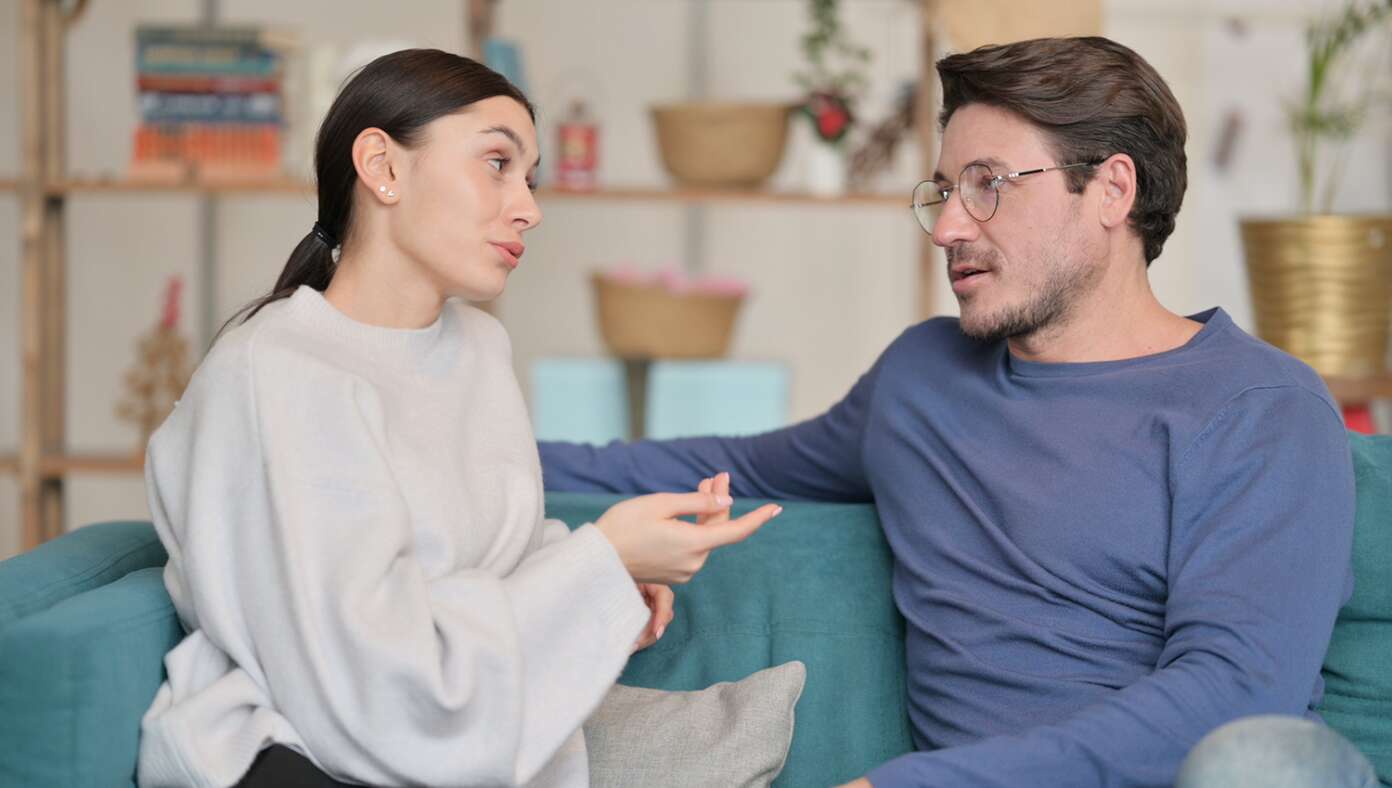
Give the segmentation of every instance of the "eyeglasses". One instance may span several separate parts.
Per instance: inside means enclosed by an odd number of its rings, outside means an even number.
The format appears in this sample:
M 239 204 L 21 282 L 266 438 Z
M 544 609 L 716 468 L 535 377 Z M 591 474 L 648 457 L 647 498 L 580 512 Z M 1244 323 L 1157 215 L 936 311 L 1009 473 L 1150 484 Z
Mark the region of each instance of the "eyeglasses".
M 936 217 L 954 190 L 958 192 L 967 213 L 978 222 L 988 222 L 999 208 L 1000 198 L 999 186 L 1005 182 L 1013 182 L 1026 176 L 1048 172 L 1096 166 L 1099 162 L 1082 162 L 1072 164 L 1040 168 L 995 175 L 987 165 L 980 163 L 969 164 L 962 169 L 957 184 L 948 184 L 935 180 L 926 180 L 918 184 L 913 191 L 911 207 L 916 218 L 926 233 L 932 233 Z

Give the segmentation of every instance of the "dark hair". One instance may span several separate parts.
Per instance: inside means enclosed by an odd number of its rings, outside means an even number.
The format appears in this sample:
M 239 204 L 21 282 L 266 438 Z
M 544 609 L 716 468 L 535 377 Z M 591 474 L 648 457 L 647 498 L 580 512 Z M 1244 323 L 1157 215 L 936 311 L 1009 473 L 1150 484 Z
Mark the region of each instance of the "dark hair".
M 377 127 L 399 144 L 409 148 L 420 143 L 424 127 L 434 120 L 459 111 L 476 102 L 498 96 L 514 98 L 535 120 L 535 109 L 520 90 L 500 74 L 473 59 L 434 49 L 405 49 L 378 58 L 359 70 L 340 91 L 319 128 L 315 148 L 315 167 L 318 201 L 317 223 L 293 249 L 272 291 L 241 308 L 223 325 L 224 329 L 239 318 L 248 321 L 267 304 L 288 297 L 305 284 L 323 292 L 330 283 L 336 266 L 331 241 L 342 243 L 351 236 L 353 221 L 353 196 L 357 175 L 352 159 L 352 147 L 361 130 Z
M 1052 146 L 1058 163 L 1085 162 L 1100 163 L 1115 153 L 1129 154 L 1137 170 L 1137 197 L 1128 220 L 1142 241 L 1147 266 L 1157 257 L 1174 227 L 1187 184 L 1185 144 L 1186 126 L 1180 106 L 1160 75 L 1133 50 L 1103 37 L 1045 38 L 984 47 L 940 59 L 936 65 L 944 88 L 940 124 L 945 127 L 955 110 L 975 102 L 1011 111 L 1041 129 Z M 1095 168 L 1081 168 L 1065 172 L 1069 191 L 1078 194 L 1095 174 Z

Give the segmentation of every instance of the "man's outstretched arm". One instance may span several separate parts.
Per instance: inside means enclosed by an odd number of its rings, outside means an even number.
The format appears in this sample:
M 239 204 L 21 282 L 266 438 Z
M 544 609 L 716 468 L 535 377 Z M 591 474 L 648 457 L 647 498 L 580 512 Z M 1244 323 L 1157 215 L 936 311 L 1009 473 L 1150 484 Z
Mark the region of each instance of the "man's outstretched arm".
M 861 448 L 867 416 L 882 360 L 858 380 L 846 397 L 821 416 L 776 431 L 748 437 L 726 438 L 710 437 L 628 443 L 615 442 L 605 446 L 544 442 L 539 443 L 545 489 L 551 491 L 633 493 L 694 489 L 701 480 L 726 470 L 732 474 L 732 495 L 787 500 L 868 501 L 872 498 L 862 463 Z

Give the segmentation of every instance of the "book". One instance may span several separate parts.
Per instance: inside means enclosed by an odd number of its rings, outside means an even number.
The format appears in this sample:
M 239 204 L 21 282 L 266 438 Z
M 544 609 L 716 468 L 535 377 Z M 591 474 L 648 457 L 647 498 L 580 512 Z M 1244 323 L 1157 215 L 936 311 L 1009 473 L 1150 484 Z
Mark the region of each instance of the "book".
M 135 31 L 136 99 L 141 121 L 134 135 L 129 175 L 134 178 L 167 180 L 261 178 L 280 175 L 285 121 L 284 92 L 285 38 L 254 26 L 139 26 Z

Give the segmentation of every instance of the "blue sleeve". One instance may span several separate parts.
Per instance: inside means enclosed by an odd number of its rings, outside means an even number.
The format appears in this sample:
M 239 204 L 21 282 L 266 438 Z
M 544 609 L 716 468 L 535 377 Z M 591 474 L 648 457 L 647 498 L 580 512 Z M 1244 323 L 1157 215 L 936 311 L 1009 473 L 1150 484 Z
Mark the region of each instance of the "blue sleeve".
M 1300 387 L 1253 388 L 1230 401 L 1172 466 L 1166 643 L 1153 673 L 1059 723 L 937 751 L 909 754 L 883 765 L 867 776 L 875 787 L 955 785 L 1170 786 L 1188 750 L 1209 731 L 1238 717 L 1266 713 L 1303 715 L 1312 700 L 1338 609 L 1351 593 L 1351 553 L 1355 496 L 1349 445 L 1337 411 L 1323 398 Z
M 694 490 L 700 480 L 726 470 L 731 473 L 732 495 L 785 500 L 868 502 L 872 497 L 862 464 L 861 443 L 881 361 L 857 381 L 846 397 L 820 416 L 780 430 L 748 437 L 726 438 L 710 437 L 628 443 L 615 442 L 604 446 L 543 442 L 539 444 L 545 489 L 554 491 L 632 493 Z

